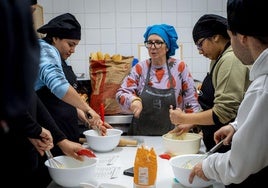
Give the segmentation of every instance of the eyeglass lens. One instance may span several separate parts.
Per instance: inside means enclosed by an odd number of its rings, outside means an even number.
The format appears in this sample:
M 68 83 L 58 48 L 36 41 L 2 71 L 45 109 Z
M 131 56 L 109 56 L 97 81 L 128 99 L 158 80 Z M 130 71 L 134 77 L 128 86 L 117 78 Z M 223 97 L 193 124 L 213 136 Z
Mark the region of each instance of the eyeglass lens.
M 161 45 L 165 43 L 162 41 L 145 41 L 145 46 L 148 48 L 152 48 L 153 45 L 154 47 L 154 48 L 158 49 L 162 47 L 163 46 Z
M 203 38 L 201 41 L 196 43 L 197 49 L 200 50 L 202 49 L 203 42 L 204 42 L 206 38 Z

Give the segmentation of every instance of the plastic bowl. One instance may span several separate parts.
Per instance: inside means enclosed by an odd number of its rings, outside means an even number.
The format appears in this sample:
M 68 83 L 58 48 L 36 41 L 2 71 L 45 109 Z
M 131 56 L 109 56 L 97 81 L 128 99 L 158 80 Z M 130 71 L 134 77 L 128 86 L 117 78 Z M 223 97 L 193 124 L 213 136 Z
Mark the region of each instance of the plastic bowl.
M 100 136 L 96 130 L 91 129 L 91 130 L 84 131 L 83 134 L 85 135 L 87 142 L 87 143 L 90 148 L 91 149 L 98 152 L 107 152 L 112 150 L 117 147 L 117 146 L 119 143 L 123 131 L 119 129 L 107 129 L 107 134 L 104 136 Z
M 202 136 L 200 134 L 194 133 L 186 133 L 179 136 L 174 135 L 176 134 L 170 133 L 166 133 L 168 134 L 162 135 L 162 141 L 165 152 L 171 155 L 171 156 L 175 156 L 185 154 L 195 154 L 199 152 L 201 143 Z
M 95 174 L 96 166 L 98 162 L 98 158 L 94 158 L 84 157 L 84 161 L 80 161 L 75 159 L 71 157 L 62 155 L 62 156 L 53 157 L 57 160 L 62 163 L 64 167 L 62 168 L 57 168 L 50 166 L 49 161 L 47 160 L 45 161 L 45 165 L 47 166 L 49 173 L 54 182 L 61 186 L 66 187 L 78 187 L 82 182 L 86 182 L 92 180 L 95 176 Z
M 184 154 L 186 155 L 181 155 L 173 157 L 169 160 L 169 164 L 171 165 L 175 178 L 177 179 L 179 183 L 187 187 L 199 187 L 197 188 L 207 187 L 213 184 L 215 182 L 212 180 L 206 181 L 196 176 L 195 176 L 192 184 L 189 183 L 188 179 L 193 166 L 191 166 L 190 160 L 194 160 L 195 158 L 199 158 L 204 155 L 200 154 Z

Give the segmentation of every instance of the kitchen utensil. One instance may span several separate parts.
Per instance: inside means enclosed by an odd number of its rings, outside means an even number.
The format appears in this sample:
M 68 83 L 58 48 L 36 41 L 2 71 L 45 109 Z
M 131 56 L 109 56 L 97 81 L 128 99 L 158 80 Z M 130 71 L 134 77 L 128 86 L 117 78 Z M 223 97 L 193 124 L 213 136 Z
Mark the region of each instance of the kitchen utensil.
M 137 146 L 138 145 L 138 141 L 133 139 L 131 139 L 121 138 L 118 145 L 119 147 L 130 146 Z
M 57 160 L 64 164 L 64 168 L 55 168 L 51 167 L 48 160 L 45 161 L 45 164 L 48 169 L 50 176 L 54 182 L 59 186 L 56 187 L 71 187 L 69 188 L 79 187 L 80 183 L 83 182 L 87 182 L 92 180 L 95 176 L 96 168 L 97 170 L 98 158 L 96 157 L 84 157 L 83 161 L 78 160 L 72 157 L 64 155 L 53 157 Z
M 211 154 L 218 150 L 223 144 L 223 141 L 225 140 L 222 140 L 212 148 L 209 151 L 202 155 L 198 157 L 195 157 L 185 162 L 185 164 L 181 167 L 183 167 L 187 168 L 195 166 L 196 164 L 200 162 Z
M 104 117 L 105 113 L 104 109 L 104 105 L 102 102 L 100 105 L 100 113 L 101 119 L 104 125 L 105 118 L 104 120 Z M 103 135 L 101 129 L 98 127 L 97 126 L 100 135 L 104 136 L 105 136 L 105 134 Z
M 197 176 L 195 176 L 192 183 L 189 183 L 189 176 L 192 170 L 192 168 L 191 167 L 187 168 L 183 167 L 188 160 L 189 162 L 189 159 L 193 159 L 193 158 L 202 156 L 205 154 L 183 154 L 185 155 L 180 155 L 172 157 L 169 161 L 169 163 L 172 168 L 172 169 L 176 182 L 179 182 L 179 187 L 196 188 L 205 188 L 212 187 L 211 185 L 216 181 L 212 180 L 207 181 Z
M 96 157 L 96 156 L 93 151 L 92 151 L 88 149 L 82 149 L 78 151 L 77 154 L 80 155 L 84 155 L 91 158 L 92 157 Z
M 92 129 L 84 131 L 83 134 L 85 135 L 87 142 L 87 146 L 88 144 L 89 148 L 95 151 L 102 152 L 106 152 L 111 151 L 115 148 L 116 148 L 120 140 L 121 136 L 123 132 L 122 130 L 113 128 L 114 129 L 107 129 L 106 134 L 105 136 L 100 136 L 97 132 L 96 130 L 92 130 Z
M 62 163 L 55 159 L 54 158 L 50 150 L 46 150 L 48 151 L 45 151 L 46 155 L 47 155 L 50 166 L 56 168 L 64 168 L 64 165 Z
M 201 143 L 202 136 L 200 134 L 194 133 L 185 133 L 181 135 L 177 135 L 176 133 L 168 133 L 163 135 L 162 136 L 162 143 L 164 148 L 164 152 L 169 154 L 172 156 L 180 155 L 185 154 L 195 154 L 199 152 Z
M 104 108 L 104 104 L 102 102 L 100 105 L 100 113 L 101 119 L 104 123 L 104 113 L 105 115 Z
M 161 154 L 159 156 L 160 158 L 169 160 L 171 157 L 171 155 L 166 153 Z

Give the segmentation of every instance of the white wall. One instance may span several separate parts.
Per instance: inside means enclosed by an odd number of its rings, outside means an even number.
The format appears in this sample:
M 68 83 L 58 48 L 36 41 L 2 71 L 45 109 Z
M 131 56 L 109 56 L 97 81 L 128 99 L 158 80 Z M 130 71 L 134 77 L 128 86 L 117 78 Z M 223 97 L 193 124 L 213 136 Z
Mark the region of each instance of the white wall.
M 89 65 L 89 53 L 99 51 L 112 54 L 119 53 L 126 56 L 132 55 L 138 59 L 138 45 L 144 42 L 143 35 L 148 25 L 164 23 L 172 25 L 176 28 L 179 37 L 178 42 L 183 44 L 183 58 L 188 65 L 195 79 L 202 80 L 205 76 L 208 69 L 209 60 L 198 54 L 198 52 L 192 40 L 192 30 L 193 26 L 199 17 L 207 13 L 213 13 L 226 16 L 226 0 L 38 0 L 38 3 L 43 6 L 44 20 L 45 24 L 51 19 L 56 16 L 63 13 L 69 12 L 75 15 L 82 27 L 82 37 L 81 41 L 77 47 L 76 52 L 70 57 L 69 61 L 76 73 L 84 73 L 88 79 L 89 75 L 88 69 Z

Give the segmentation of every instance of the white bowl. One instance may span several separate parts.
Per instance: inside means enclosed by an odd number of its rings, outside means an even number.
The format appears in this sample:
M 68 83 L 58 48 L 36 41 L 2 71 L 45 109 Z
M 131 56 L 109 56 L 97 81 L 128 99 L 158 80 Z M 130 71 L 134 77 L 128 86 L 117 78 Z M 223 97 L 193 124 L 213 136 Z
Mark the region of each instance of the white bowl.
M 75 159 L 71 157 L 62 155 L 62 156 L 53 157 L 57 160 L 62 163 L 64 167 L 62 168 L 57 168 L 50 166 L 48 159 L 47 161 L 46 159 L 45 164 L 48 168 L 49 173 L 54 182 L 61 186 L 66 187 L 78 187 L 82 182 L 86 182 L 92 180 L 95 176 L 95 174 L 96 166 L 98 162 L 98 158 L 94 158 L 84 157 L 84 161 L 80 161 Z
M 193 160 L 197 158 L 201 158 L 202 154 L 184 154 L 186 155 L 181 155 L 173 157 L 169 160 L 169 164 L 171 165 L 173 172 L 174 175 L 178 182 L 187 187 L 199 187 L 197 188 L 207 187 L 213 184 L 215 182 L 212 180 L 206 181 L 202 179 L 197 176 L 194 177 L 193 182 L 191 185 L 188 180 L 188 179 L 193 166 L 192 166 L 190 161 L 189 163 L 189 160 Z
M 186 133 L 179 136 L 178 136 L 173 133 L 168 133 L 164 135 L 162 135 L 162 141 L 165 152 L 171 154 L 169 155 L 175 156 L 185 154 L 194 154 L 198 153 L 200 148 L 202 136 L 200 134 L 192 133 Z
M 117 147 L 117 146 L 119 143 L 123 131 L 119 129 L 107 129 L 107 134 L 104 136 L 100 136 L 96 130 L 91 129 L 91 130 L 84 131 L 83 134 L 85 135 L 87 142 L 88 145 L 92 150 L 100 152 L 107 152 L 112 150 Z

